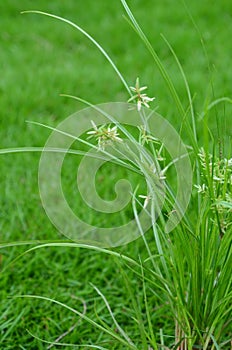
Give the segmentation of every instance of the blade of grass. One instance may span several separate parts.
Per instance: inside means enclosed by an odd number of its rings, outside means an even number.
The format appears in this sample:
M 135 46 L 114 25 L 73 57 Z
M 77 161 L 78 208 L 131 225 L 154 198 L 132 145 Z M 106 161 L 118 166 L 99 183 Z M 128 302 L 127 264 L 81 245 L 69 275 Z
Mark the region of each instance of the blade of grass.
M 132 341 L 124 331 L 118 323 L 115 317 L 107 300 L 105 296 L 94 284 L 90 283 L 91 285 L 97 292 L 101 297 L 105 304 L 115 325 L 118 331 L 127 342 L 133 346 L 135 346 L 135 345 Z
M 76 29 L 88 38 L 98 49 L 104 56 L 110 64 L 115 71 L 118 76 L 119 77 L 130 96 L 132 96 L 132 94 L 128 85 L 124 79 L 122 75 L 110 57 L 99 43 L 89 34 L 82 28 L 74 23 L 64 18 L 60 17 L 59 16 L 44 12 L 35 10 L 30 10 L 32 11 L 24 11 L 20 13 L 23 14 L 38 14 L 50 17 L 63 22 L 75 28 Z
M 156 65 L 160 71 L 161 75 L 166 83 L 169 90 L 181 115 L 184 116 L 185 112 L 183 106 L 175 88 L 171 79 L 163 65 L 160 59 L 155 51 L 144 33 L 133 15 L 130 9 L 125 0 L 121 0 L 121 2 L 129 18 L 128 22 L 139 36 L 140 38 L 144 43 L 154 60 Z
M 72 312 L 80 317 L 98 329 L 104 332 L 120 342 L 122 344 L 128 347 L 128 349 L 137 350 L 139 350 L 135 346 L 129 343 L 122 338 L 116 333 L 110 330 L 103 327 L 87 316 L 83 314 L 77 310 L 57 300 L 47 297 L 36 295 L 18 295 L 13 297 L 14 298 L 20 298 L 37 299 L 51 302 L 65 308 L 66 309 Z

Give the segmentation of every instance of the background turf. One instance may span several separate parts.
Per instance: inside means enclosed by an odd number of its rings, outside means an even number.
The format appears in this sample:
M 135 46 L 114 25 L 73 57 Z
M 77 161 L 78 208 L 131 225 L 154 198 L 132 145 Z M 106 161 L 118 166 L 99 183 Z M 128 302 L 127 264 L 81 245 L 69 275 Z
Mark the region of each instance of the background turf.
M 149 96 L 157 96 L 152 107 L 159 107 L 158 111 L 169 119 L 178 131 L 181 121 L 159 73 L 143 45 L 123 17 L 124 12 L 119 0 L 109 1 L 68 1 L 22 0 L 18 2 L 11 0 L 0 1 L 0 147 L 43 146 L 49 134 L 48 130 L 24 122 L 31 120 L 55 126 L 70 114 L 83 107 L 80 103 L 59 96 L 60 92 L 77 95 L 93 103 L 128 100 L 128 96 L 121 83 L 106 60 L 89 41 L 71 27 L 52 19 L 30 14 L 20 15 L 20 11 L 34 9 L 45 11 L 70 19 L 88 31 L 106 49 L 130 85 L 134 85 L 135 80 L 138 75 L 142 85 L 149 85 Z M 110 324 L 109 316 L 89 282 L 96 284 L 106 295 L 118 319 L 136 340 L 138 332 L 132 318 L 131 304 L 117 266 L 112 258 L 99 253 L 79 249 L 49 248 L 27 254 L 0 274 L 0 349 L 45 349 L 45 345 L 31 336 L 26 329 L 44 339 L 52 340 L 64 332 L 77 321 L 73 314 L 49 303 L 7 298 L 19 294 L 38 294 L 55 298 L 81 310 L 82 303 L 78 298 L 83 298 L 87 306 L 87 314 L 94 317 L 94 306 L 104 320 Z M 182 81 L 174 60 L 160 35 L 162 32 L 174 48 L 187 75 L 190 86 L 195 97 L 196 110 L 201 112 L 205 103 L 209 100 L 223 96 L 231 96 L 232 4 L 228 1 L 186 1 L 186 6 L 180 1 L 127 0 L 133 12 L 171 75 L 178 91 L 187 107 L 187 99 Z M 0 215 L 0 241 L 4 242 L 26 240 L 63 239 L 50 222 L 41 205 L 37 183 L 39 153 L 21 154 L 0 155 L 1 210 Z M 81 320 L 76 330 L 65 338 L 66 342 L 78 344 L 98 344 L 105 339 L 103 335 Z M 231 108 L 223 106 L 210 114 L 211 131 L 216 135 L 218 129 L 231 136 Z M 154 311 L 153 321 L 157 329 L 166 325 L 167 333 L 172 331 L 172 323 L 165 308 L 160 310 L 151 292 L 150 304 Z M 0 255 L 0 266 L 4 269 L 24 248 L 2 248 Z M 118 250 L 135 257 L 144 253 L 142 243 L 138 241 Z M 107 173 L 103 178 L 103 189 L 107 198 L 112 191 L 112 179 Z M 67 161 L 67 184 L 73 180 L 68 175 L 76 171 L 72 161 Z M 142 300 L 139 282 L 132 275 L 135 294 Z M 118 345 L 107 343 L 106 348 L 119 349 Z M 72 182 L 66 191 L 72 197 Z M 201 44 L 202 39 L 206 47 L 207 59 Z M 200 131 L 202 127 L 200 120 L 196 125 Z M 194 19 L 195 25 L 190 19 L 188 11 Z M 211 81 L 215 89 L 212 93 Z M 211 75 L 207 69 L 210 65 Z

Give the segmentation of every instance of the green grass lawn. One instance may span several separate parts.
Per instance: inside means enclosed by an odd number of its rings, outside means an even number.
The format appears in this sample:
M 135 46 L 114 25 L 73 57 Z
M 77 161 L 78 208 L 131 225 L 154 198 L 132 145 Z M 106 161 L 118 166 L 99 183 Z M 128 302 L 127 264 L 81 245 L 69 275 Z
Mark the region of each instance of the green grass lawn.
M 114 61 L 130 86 L 134 85 L 136 77 L 140 76 L 141 84 L 149 86 L 149 96 L 157 97 L 152 105 L 175 126 L 178 132 L 181 128 L 181 121 L 167 88 L 144 45 L 123 18 L 124 10 L 119 0 L 109 1 L 69 1 L 55 0 L 50 3 L 44 0 L 33 1 L 29 0 L 5 0 L 0 3 L 0 65 L 1 69 L 0 88 L 0 145 L 2 149 L 13 147 L 44 146 L 50 130 L 25 122 L 29 120 L 55 126 L 69 115 L 84 107 L 81 103 L 58 95 L 64 93 L 79 96 L 93 103 L 127 101 L 128 95 L 112 68 L 98 50 L 82 34 L 65 24 L 50 18 L 32 14 L 21 15 L 20 11 L 33 9 L 49 12 L 70 19 L 88 31 L 105 49 Z M 134 321 L 130 297 L 127 292 L 120 268 L 111 256 L 91 250 L 64 248 L 45 248 L 30 252 L 13 263 L 14 258 L 26 250 L 25 246 L 2 248 L 0 254 L 0 267 L 2 271 L 0 277 L 0 349 L 46 349 L 46 345 L 28 333 L 49 341 L 54 340 L 78 322 L 75 329 L 61 341 L 74 344 L 105 344 L 106 349 L 123 349 L 109 338 L 64 308 L 39 300 L 31 300 L 11 297 L 23 294 L 35 294 L 53 298 L 81 310 L 86 306 L 88 316 L 96 320 L 98 315 L 111 326 L 111 319 L 101 299 L 90 284 L 96 285 L 106 296 L 119 322 L 138 345 L 140 340 L 138 330 Z M 195 101 L 195 107 L 200 115 L 208 101 L 225 96 L 231 97 L 231 62 L 232 42 L 230 38 L 232 31 L 232 4 L 228 1 L 186 1 L 186 7 L 181 2 L 141 0 L 127 1 L 133 12 L 171 76 L 175 86 L 187 108 L 188 102 L 181 76 L 174 60 L 160 33 L 164 35 L 173 47 L 186 73 Z M 6 242 L 36 240 L 65 240 L 51 223 L 45 213 L 40 200 L 37 176 L 40 153 L 33 153 L 17 153 L 0 155 L 1 206 L 0 219 L 0 243 Z M 211 131 L 217 137 L 218 131 L 225 136 L 225 149 L 229 149 L 228 139 L 231 135 L 231 106 L 222 104 L 218 106 L 209 116 Z M 160 309 L 153 294 L 149 291 L 151 306 L 154 311 L 152 320 L 158 329 L 165 326 L 171 336 L 173 331 L 167 304 Z M 65 174 L 67 194 L 77 207 L 81 206 L 80 198 L 73 198 L 76 168 L 74 156 L 69 157 Z M 142 241 L 138 240 L 116 250 L 136 258 L 145 254 Z M 113 175 L 104 171 L 98 186 L 105 197 L 110 196 L 115 179 Z M 138 301 L 143 301 L 141 283 L 132 272 L 128 272 Z M 197 129 L 202 131 L 202 122 L 199 118 Z M 127 220 L 126 214 L 122 216 L 117 220 Z M 115 169 L 116 177 L 123 173 Z M 86 218 L 92 215 L 86 208 Z M 194 24 L 188 15 L 186 8 L 193 18 Z M 201 41 L 205 44 L 206 55 Z M 138 180 L 134 179 L 134 189 Z

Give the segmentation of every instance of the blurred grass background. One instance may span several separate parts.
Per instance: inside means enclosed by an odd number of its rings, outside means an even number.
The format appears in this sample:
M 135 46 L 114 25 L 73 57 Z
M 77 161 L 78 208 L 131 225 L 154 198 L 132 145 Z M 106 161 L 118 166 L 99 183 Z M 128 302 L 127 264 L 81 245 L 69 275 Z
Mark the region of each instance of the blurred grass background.
M 60 92 L 79 96 L 93 103 L 128 100 L 128 96 L 117 76 L 101 54 L 82 34 L 65 24 L 47 17 L 31 14 L 20 15 L 20 11 L 33 9 L 53 13 L 73 21 L 90 33 L 105 49 L 115 62 L 130 86 L 134 85 L 136 77 L 140 77 L 141 84 L 149 87 L 149 96 L 157 96 L 153 106 L 158 108 L 159 113 L 168 118 L 178 131 L 181 126 L 181 121 L 160 75 L 145 48 L 123 17 L 124 12 L 119 0 L 109 1 L 67 1 L 23 0 L 19 1 L 5 0 L 0 3 L 0 147 L 43 146 L 49 134 L 48 130 L 24 122 L 31 120 L 55 126 L 69 115 L 84 107 L 78 102 L 59 96 Z M 76 321 L 72 314 L 60 308 L 40 302 L 6 298 L 18 294 L 38 294 L 54 297 L 73 306 L 82 307 L 76 297 L 83 297 L 89 306 L 91 315 L 93 300 L 97 296 L 88 283 L 93 282 L 106 294 L 120 321 L 136 337 L 138 333 L 131 319 L 130 302 L 113 259 L 98 253 L 81 250 L 51 248 L 29 253 L 0 274 L 0 344 L 2 349 L 45 349 L 45 345 L 27 333 L 28 329 L 42 338 L 53 339 L 68 329 Z M 174 60 L 160 34 L 164 34 L 173 47 L 186 73 L 192 92 L 195 96 L 195 109 L 201 113 L 207 101 L 224 96 L 231 96 L 231 62 L 232 42 L 230 38 L 232 31 L 232 4 L 228 1 L 186 1 L 186 5 L 180 1 L 127 0 L 132 10 L 173 79 L 174 84 L 187 108 L 188 104 L 183 82 Z M 40 201 L 37 180 L 39 153 L 0 155 L 1 206 L 0 219 L 0 242 L 35 239 L 63 239 L 47 218 Z M 217 136 L 217 129 L 231 137 L 231 107 L 222 105 L 209 114 L 211 131 Z M 105 337 L 81 321 L 77 331 L 66 337 L 65 341 L 80 344 L 101 342 Z M 0 262 L 2 269 L 23 250 L 18 248 L 1 249 Z M 167 324 L 171 331 L 171 322 L 151 299 L 154 304 L 154 325 L 162 327 Z M 120 249 L 132 256 L 141 255 L 142 244 L 138 241 Z M 112 186 L 112 178 L 105 177 L 104 186 L 110 193 Z M 135 293 L 142 299 L 139 282 L 134 279 Z M 98 312 L 108 321 L 107 314 L 98 301 Z M 207 59 L 201 44 L 202 39 L 206 47 Z M 120 349 L 112 342 L 107 348 Z M 200 120 L 196 125 L 200 131 L 202 127 Z M 197 29 L 191 20 L 188 11 L 194 19 Z M 75 170 L 69 162 L 70 172 Z

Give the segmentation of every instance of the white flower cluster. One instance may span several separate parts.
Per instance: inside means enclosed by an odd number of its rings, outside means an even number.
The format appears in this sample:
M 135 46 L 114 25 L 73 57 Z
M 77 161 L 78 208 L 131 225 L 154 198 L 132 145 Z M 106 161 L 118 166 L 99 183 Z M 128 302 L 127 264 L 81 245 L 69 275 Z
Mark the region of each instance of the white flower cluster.
M 122 142 L 122 140 L 119 136 L 119 134 L 117 130 L 117 126 L 110 127 L 112 126 L 110 125 L 106 126 L 108 125 L 105 124 L 98 127 L 96 125 L 93 121 L 91 121 L 93 128 L 94 129 L 86 133 L 89 135 L 88 139 L 93 138 L 95 138 L 97 140 L 98 144 L 98 149 L 100 150 L 104 150 L 106 145 L 109 145 L 113 143 L 111 142 Z
M 120 142 L 124 141 L 120 137 L 116 125 L 113 126 L 104 124 L 99 127 L 98 128 L 94 122 L 95 121 L 91 121 L 93 128 L 92 130 L 87 132 L 88 136 L 88 139 L 93 138 L 97 140 L 98 145 L 98 149 L 104 151 L 106 145 L 112 144 L 114 142 Z M 144 125 L 138 126 L 139 132 L 139 144 L 143 146 L 150 143 L 158 144 L 158 149 L 155 149 L 156 155 L 156 159 L 158 162 L 166 160 L 162 156 L 163 145 L 160 142 L 160 141 L 148 133 Z M 130 87 L 130 89 L 136 94 L 130 98 L 128 102 L 136 101 L 137 109 L 140 112 L 142 105 L 149 108 L 149 103 L 153 101 L 155 97 L 149 98 L 146 93 L 141 93 L 148 88 L 146 86 L 140 87 L 139 79 L 137 77 L 135 87 Z M 157 172 L 157 168 L 154 164 L 150 166 L 150 171 L 155 174 L 161 181 L 167 179 L 162 171 Z M 148 194 L 146 195 L 139 195 L 139 198 L 142 198 L 144 201 L 143 207 L 146 208 L 148 204 L 152 197 Z
M 211 154 L 206 154 L 205 150 L 201 147 L 199 155 L 202 171 L 201 175 L 204 180 L 204 183 L 195 185 L 197 189 L 198 193 L 206 195 L 213 200 L 213 208 L 217 208 L 217 212 L 221 223 L 221 228 L 223 234 L 226 230 L 232 223 L 231 221 L 232 217 L 232 158 L 229 159 L 225 158 L 220 159 L 212 156 Z
M 217 158 L 212 158 L 214 157 L 210 154 L 206 155 L 205 150 L 201 147 L 199 154 L 198 153 L 203 171 L 202 175 L 203 177 L 207 171 L 212 177 L 213 183 L 214 181 L 214 186 L 218 183 L 223 184 L 221 185 L 225 184 L 230 186 L 232 183 L 232 158 L 229 159 L 225 158 L 221 159 Z M 206 190 L 207 186 L 204 184 L 203 189 L 202 186 L 197 185 L 195 186 L 199 188 L 200 192 Z
M 151 102 L 156 98 L 154 97 L 151 98 L 147 96 L 147 94 L 141 92 L 147 89 L 147 86 L 140 87 L 139 78 L 137 78 L 136 81 L 135 87 L 130 87 L 131 91 L 135 93 L 135 95 L 131 97 L 128 101 L 128 103 L 133 101 L 136 100 L 137 100 L 137 107 L 138 111 L 140 111 L 142 106 L 143 105 L 148 108 L 150 107 L 149 104 Z

